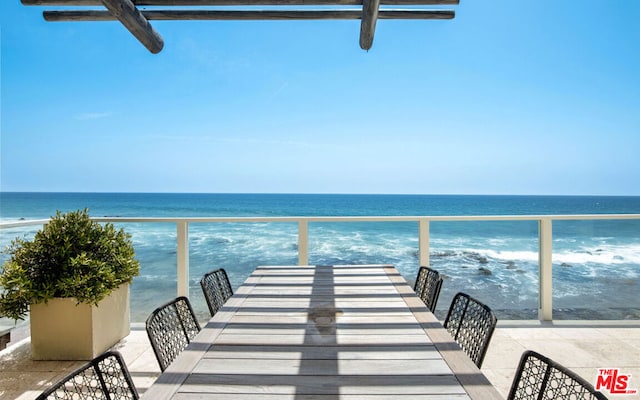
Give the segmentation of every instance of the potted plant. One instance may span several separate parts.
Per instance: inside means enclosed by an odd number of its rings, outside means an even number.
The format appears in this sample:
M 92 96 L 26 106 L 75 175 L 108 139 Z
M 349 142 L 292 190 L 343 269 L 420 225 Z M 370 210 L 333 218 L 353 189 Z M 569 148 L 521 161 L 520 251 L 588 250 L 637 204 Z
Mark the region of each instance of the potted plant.
M 118 230 L 110 223 L 102 225 L 90 219 L 88 208 L 63 214 L 59 210 L 31 241 L 19 238 L 12 241 L 5 251 L 11 256 L 0 269 L 0 316 L 23 320 L 30 310 L 31 344 L 32 358 L 38 360 L 90 360 L 101 353 L 129 334 L 129 285 L 139 273 L 139 266 L 130 237 L 123 229 Z

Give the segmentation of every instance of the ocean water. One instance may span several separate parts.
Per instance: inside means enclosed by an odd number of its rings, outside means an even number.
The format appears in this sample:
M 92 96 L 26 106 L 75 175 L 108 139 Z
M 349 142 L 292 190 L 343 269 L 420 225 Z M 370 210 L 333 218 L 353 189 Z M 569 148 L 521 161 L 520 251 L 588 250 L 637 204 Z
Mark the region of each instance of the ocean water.
M 240 194 L 51 193 L 0 193 L 0 221 L 49 218 L 57 212 L 88 208 L 92 216 L 127 217 L 388 216 L 605 214 L 640 214 L 640 197 L 546 196 L 372 195 Z M 446 276 L 436 314 L 443 318 L 454 293 L 464 291 L 482 300 L 495 310 L 500 318 L 537 319 L 538 265 L 538 226 L 534 221 L 502 221 L 498 222 L 432 222 L 430 228 L 430 265 Z M 554 318 L 605 319 L 640 319 L 640 220 L 598 220 L 594 221 L 555 221 L 553 248 L 553 292 Z M 236 289 L 258 265 L 297 264 L 297 223 L 232 223 L 218 224 L 192 223 L 189 229 L 190 263 L 190 298 L 198 315 L 204 320 L 208 313 L 198 282 L 203 273 L 216 268 L 225 268 Z M 418 268 L 418 223 L 391 222 L 341 223 L 309 223 L 309 263 L 316 264 L 391 263 L 412 283 Z M 133 321 L 143 321 L 154 308 L 176 295 L 176 229 L 174 224 L 156 223 L 118 223 L 131 234 L 142 274 L 135 278 L 131 288 Z M 3 249 L 15 237 L 32 237 L 38 227 L 0 229 L 0 245 Z M 6 254 L 0 254 L 0 262 L 6 261 Z

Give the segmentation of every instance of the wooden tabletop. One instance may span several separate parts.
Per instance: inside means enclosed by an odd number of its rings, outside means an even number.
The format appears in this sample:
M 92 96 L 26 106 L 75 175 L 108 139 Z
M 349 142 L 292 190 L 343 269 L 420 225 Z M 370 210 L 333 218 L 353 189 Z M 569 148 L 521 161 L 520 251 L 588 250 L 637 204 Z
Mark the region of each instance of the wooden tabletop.
M 341 265 L 337 266 L 259 266 L 188 347 L 143 395 L 143 399 L 345 399 L 501 399 L 500 395 L 417 297 L 394 267 L 389 265 Z

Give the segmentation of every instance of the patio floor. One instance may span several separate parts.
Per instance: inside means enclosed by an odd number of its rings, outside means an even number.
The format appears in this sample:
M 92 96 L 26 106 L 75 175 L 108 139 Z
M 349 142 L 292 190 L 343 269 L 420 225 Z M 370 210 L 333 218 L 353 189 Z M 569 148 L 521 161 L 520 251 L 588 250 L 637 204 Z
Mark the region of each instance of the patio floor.
M 640 390 L 640 320 L 626 321 L 555 321 L 551 323 L 543 323 L 536 321 L 500 321 L 491 343 L 482 368 L 483 372 L 506 398 L 520 356 L 525 349 L 535 350 L 557 361 L 584 377 L 587 381 L 595 383 L 598 368 L 619 368 L 621 373 L 631 374 L 630 388 Z M 18 399 L 23 400 L 35 398 L 46 386 L 58 380 L 83 362 L 65 361 L 30 361 L 29 337 L 12 341 L 7 349 L 0 351 L 0 400 Z M 146 335 L 143 324 L 133 324 L 130 335 L 114 347 L 122 353 L 129 368 L 137 388 L 141 393 L 153 383 L 160 371 Z M 609 398 L 640 399 L 640 395 L 610 395 Z M 28 337 L 28 329 L 24 328 L 16 336 Z

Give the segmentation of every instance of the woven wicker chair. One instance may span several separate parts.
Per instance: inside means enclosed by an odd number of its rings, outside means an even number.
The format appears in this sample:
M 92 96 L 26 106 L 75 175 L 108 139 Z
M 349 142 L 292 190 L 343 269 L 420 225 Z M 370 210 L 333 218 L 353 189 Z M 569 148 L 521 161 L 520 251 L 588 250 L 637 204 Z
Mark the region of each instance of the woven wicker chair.
M 60 381 L 39 395 L 36 400 L 68 399 L 73 400 L 119 400 L 128 399 L 137 400 L 139 397 L 127 368 L 120 353 L 113 351 L 108 351 L 97 357 L 70 373 Z
M 227 274 L 224 269 L 218 269 L 204 275 L 200 282 L 211 316 L 213 317 L 229 298 L 234 294 Z
M 593 386 L 581 377 L 550 359 L 533 351 L 528 350 L 523 353 L 507 399 L 514 400 L 559 399 L 606 400 L 607 398 L 602 393 L 595 390 Z
M 438 271 L 435 270 L 428 267 L 422 266 L 419 270 L 415 281 L 414 290 L 417 296 L 423 301 L 430 311 L 435 312 L 443 280 Z
M 148 336 L 161 370 L 164 371 L 170 364 L 186 347 L 201 329 L 189 300 L 185 296 L 181 296 L 155 309 L 151 314 L 146 321 L 146 329 Z
M 480 369 L 497 323 L 497 318 L 493 312 L 489 307 L 472 297 L 461 292 L 456 294 L 451 304 L 446 318 L 444 324 L 445 329 L 452 335 L 454 339 L 469 356 Z

